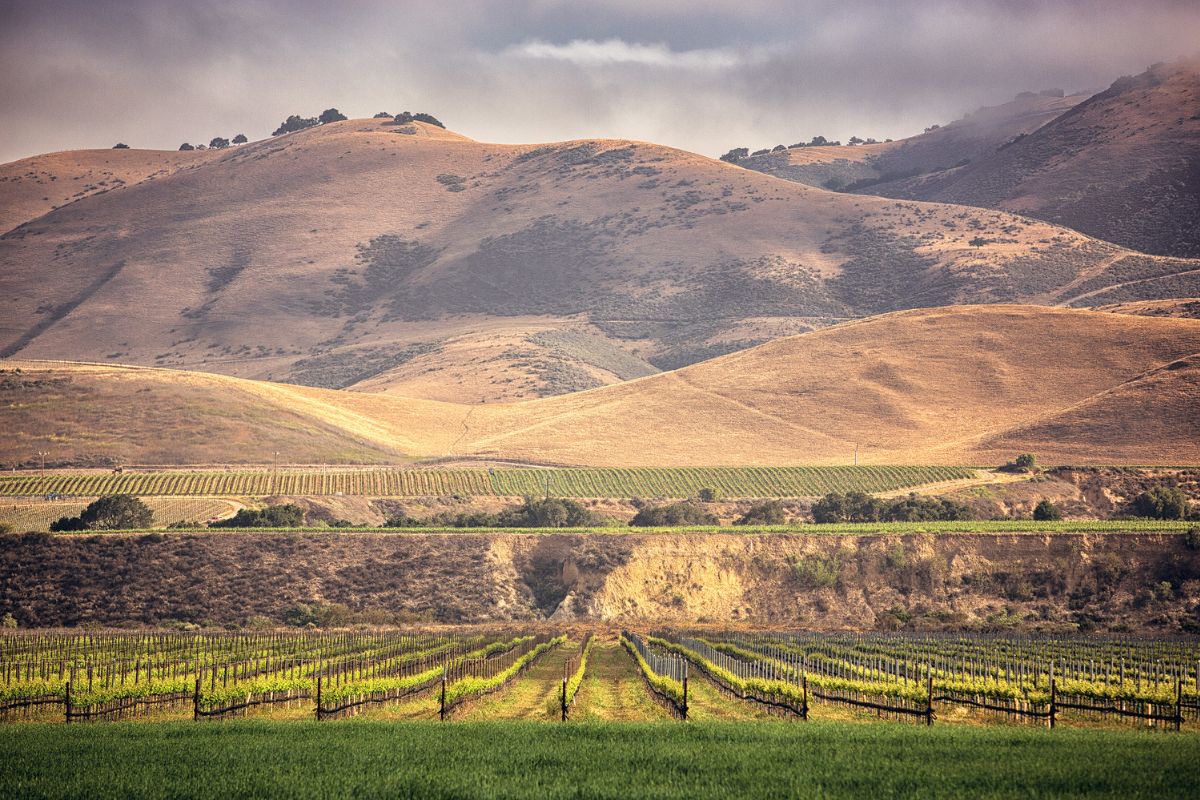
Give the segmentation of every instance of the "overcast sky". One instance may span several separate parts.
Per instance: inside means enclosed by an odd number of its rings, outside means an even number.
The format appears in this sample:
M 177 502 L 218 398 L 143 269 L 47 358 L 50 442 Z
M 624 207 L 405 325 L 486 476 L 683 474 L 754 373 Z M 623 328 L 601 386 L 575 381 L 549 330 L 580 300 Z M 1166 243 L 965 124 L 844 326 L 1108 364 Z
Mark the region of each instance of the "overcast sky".
M 1103 88 L 1121 75 L 1200 50 L 1200 0 L 922 0 L 809 2 L 670 0 L 460 0 L 373 2 L 318 0 L 0 0 L 0 162 L 53 150 L 110 146 L 119 140 L 136 147 L 171 148 L 239 133 L 262 139 L 289 113 L 311 116 L 333 105 L 352 117 L 405 110 L 432 112 L 452 129 L 486 142 L 537 142 L 596 136 L 644 139 L 714 155 L 736 146 L 762 147 L 822 136 L 845 139 L 851 135 L 900 138 L 1027 90 Z

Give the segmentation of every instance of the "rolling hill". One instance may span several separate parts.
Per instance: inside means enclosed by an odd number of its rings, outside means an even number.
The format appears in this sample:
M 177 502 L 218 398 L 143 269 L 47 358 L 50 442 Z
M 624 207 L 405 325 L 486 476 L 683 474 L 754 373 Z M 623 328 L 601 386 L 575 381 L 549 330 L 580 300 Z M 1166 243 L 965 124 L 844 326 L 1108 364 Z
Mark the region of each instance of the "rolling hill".
M 268 463 L 276 450 L 284 462 L 389 461 L 430 458 L 525 460 L 544 463 L 633 466 L 849 463 L 857 446 L 861 463 L 997 464 L 1027 450 L 1052 463 L 1200 463 L 1195 411 L 1200 395 L 1195 359 L 1200 352 L 1200 321 L 1028 306 L 994 305 L 913 310 L 888 314 L 782 339 L 680 369 L 571 395 L 528 401 L 467 406 L 374 393 L 337 391 L 162 369 L 9 361 L 0 384 L 0 424 L 21 435 L 0 440 L 0 464 L 31 463 L 33 453 L 44 448 L 55 463 L 211 463 Z
M 579 141 L 540 146 L 485 144 L 422 122 L 396 126 L 389 120 L 348 120 L 213 153 L 145 155 L 176 168 L 102 194 L 87 196 L 19 224 L 0 238 L 0 357 L 128 363 L 455 402 L 512 401 L 571 392 L 648 376 L 760 343 L 853 319 L 900 309 L 966 303 L 1114 303 L 1110 284 L 1128 285 L 1120 266 L 1130 260 L 1174 276 L 1194 263 L 1148 258 L 1052 225 L 996 211 L 841 194 L 793 183 L 671 148 L 629 141 Z M 94 151 L 77 158 L 95 161 L 132 151 Z M 38 210 L 12 199 L 16 217 Z M 1155 288 L 1177 297 L 1173 284 Z
M 1061 91 L 1048 90 L 1040 93 L 1025 92 L 1007 103 L 982 108 L 944 126 L 933 126 L 921 134 L 892 142 L 858 145 L 792 147 L 742 159 L 739 166 L 809 185 L 838 190 L 848 190 L 887 195 L 887 185 L 892 182 L 963 166 L 994 151 L 1019 136 L 1028 135 L 1085 99 L 1087 94 L 1064 95 Z

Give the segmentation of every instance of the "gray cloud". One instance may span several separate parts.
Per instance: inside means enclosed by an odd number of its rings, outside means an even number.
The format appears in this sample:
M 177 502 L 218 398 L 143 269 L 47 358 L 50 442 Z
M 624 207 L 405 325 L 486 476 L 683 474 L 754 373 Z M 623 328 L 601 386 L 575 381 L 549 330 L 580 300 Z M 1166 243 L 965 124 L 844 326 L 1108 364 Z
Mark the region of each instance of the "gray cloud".
M 1200 38 L 1200 3 L 1185 1 L 988 0 L 792 2 L 745 0 L 741 2 L 494 0 L 329 3 L 312 0 L 159 0 L 23 0 L 3 3 L 0 31 L 0 161 L 52 150 L 109 146 L 120 139 L 134 146 L 168 148 L 241 132 L 261 139 L 288 113 L 314 114 L 331 104 L 354 116 L 405 109 L 430 111 L 466 135 L 485 141 L 530 142 L 596 136 L 652 140 L 712 155 L 736 145 L 765 146 L 822 135 L 900 137 L 1031 88 L 1100 89 L 1117 77 L 1194 51 Z

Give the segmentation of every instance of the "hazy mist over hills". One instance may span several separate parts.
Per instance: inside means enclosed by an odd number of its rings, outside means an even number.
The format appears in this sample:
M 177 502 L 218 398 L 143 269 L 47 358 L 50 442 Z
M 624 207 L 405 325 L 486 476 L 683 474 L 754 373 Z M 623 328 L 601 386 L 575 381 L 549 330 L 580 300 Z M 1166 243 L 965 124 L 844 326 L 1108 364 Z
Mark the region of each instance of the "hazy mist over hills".
M 651 141 L 712 155 L 743 143 L 788 143 L 813 136 L 900 138 L 1023 91 L 1059 87 L 1069 92 L 1105 87 L 1115 78 L 1194 51 L 1200 38 L 1200 6 L 1193 2 L 1046 2 L 1001 0 L 925 2 L 632 2 L 616 0 L 585 4 L 531 0 L 329 4 L 305 0 L 158 2 L 69 0 L 55 3 L 6 1 L 0 39 L 1 162 L 48 151 L 127 144 L 162 149 L 244 131 L 252 140 L 264 137 L 289 113 L 313 113 L 333 104 L 352 117 L 416 107 L 434 110 L 454 129 L 483 141 L 519 143 L 613 136 Z

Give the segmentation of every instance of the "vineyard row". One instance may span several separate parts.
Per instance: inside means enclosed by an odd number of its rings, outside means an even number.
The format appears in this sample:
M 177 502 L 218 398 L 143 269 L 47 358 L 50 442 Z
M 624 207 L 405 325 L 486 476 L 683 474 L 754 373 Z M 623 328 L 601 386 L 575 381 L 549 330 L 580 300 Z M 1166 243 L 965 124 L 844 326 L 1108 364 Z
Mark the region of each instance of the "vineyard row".
M 421 496 L 455 496 L 663 497 L 682 498 L 694 496 L 702 489 L 711 489 L 722 496 L 742 498 L 791 497 L 816 497 L 831 492 L 884 492 L 974 476 L 971 468 L 943 466 L 852 466 L 843 467 L 769 467 L 482 469 L 372 469 L 331 471 L 181 472 L 150 472 L 0 476 L 0 496 L 66 496 L 89 497 L 111 494 L 147 496 L 266 496 L 270 495 L 414 497 Z

